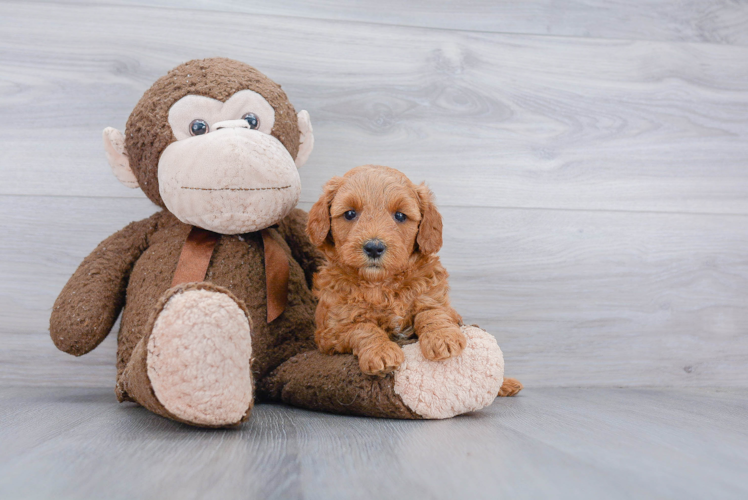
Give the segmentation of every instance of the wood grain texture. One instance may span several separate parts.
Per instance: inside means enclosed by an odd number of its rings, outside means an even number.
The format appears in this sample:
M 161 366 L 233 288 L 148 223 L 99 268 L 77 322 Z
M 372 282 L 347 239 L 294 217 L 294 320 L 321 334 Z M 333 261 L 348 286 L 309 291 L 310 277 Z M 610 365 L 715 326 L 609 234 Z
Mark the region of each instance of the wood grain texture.
M 748 4 L 741 0 L 579 0 L 354 2 L 281 0 L 263 3 L 234 0 L 66 0 L 0 2 L 0 382 L 0 498 L 321 498 L 746 498 L 748 458 L 748 125 Z M 451 275 L 453 302 L 468 323 L 478 323 L 498 337 L 510 374 L 527 387 L 518 398 L 500 399 L 484 411 L 446 421 L 416 422 L 330 416 L 281 406 L 259 405 L 246 425 L 234 430 L 199 430 L 170 422 L 133 405 L 117 405 L 114 395 L 116 337 L 112 334 L 93 352 L 79 359 L 57 351 L 47 333 L 53 299 L 83 258 L 106 236 L 156 209 L 139 191 L 120 187 L 105 164 L 100 133 L 105 126 L 123 127 L 131 108 L 154 80 L 184 60 L 220 55 L 249 62 L 282 84 L 296 107 L 311 112 L 317 149 L 302 171 L 302 208 L 308 209 L 326 180 L 364 162 L 390 165 L 433 187 L 445 221 L 444 263 Z M 670 386 L 617 389 L 609 386 Z
M 278 0 L 271 2 L 247 2 L 239 0 L 107 0 L 108 4 L 127 5 L 141 5 L 251 14 L 258 14 L 421 27 L 455 30 L 584 37 L 700 42 L 748 45 L 748 5 L 745 1 L 723 0 L 704 1 L 700 0 L 568 0 L 561 2 L 550 0 L 495 1 L 491 0 L 413 0 L 406 2 L 391 0 L 372 2 L 361 0 L 342 2 L 334 0 Z M 80 0 L 61 0 L 78 4 L 91 4 Z
M 724 45 L 497 34 L 310 19 L 300 5 L 287 16 L 222 11 L 239 5 L 217 4 L 214 10 L 145 7 L 133 4 L 4 2 L 0 7 L 0 174 L 0 205 L 6 237 L 0 240 L 0 337 L 0 381 L 9 385 L 113 385 L 115 339 L 112 334 L 93 354 L 77 359 L 56 351 L 46 334 L 51 304 L 74 269 L 102 238 L 155 210 L 139 191 L 120 187 L 105 164 L 99 131 L 108 124 L 122 128 L 132 106 L 152 81 L 183 60 L 220 54 L 251 62 L 282 83 L 297 107 L 311 111 L 318 147 L 302 171 L 302 208 L 315 201 L 325 180 L 361 163 L 383 163 L 399 168 L 416 181 L 427 180 L 436 193 L 447 226 L 443 261 L 450 271 L 454 302 L 467 321 L 478 323 L 496 335 L 505 352 L 509 372 L 530 386 L 616 385 L 741 386 L 748 384 L 746 320 L 748 175 L 748 47 Z M 728 4 L 712 3 L 714 13 Z
M 0 7 L 0 111 L 4 119 L 0 125 L 0 194 L 139 197 L 143 194 L 116 185 L 104 162 L 100 134 L 105 125 L 121 127 L 145 88 L 174 65 L 192 58 L 222 55 L 250 62 L 284 85 L 296 107 L 311 111 L 317 147 L 303 173 L 303 202 L 314 202 L 324 181 L 359 164 L 378 163 L 400 168 L 417 181 L 426 180 L 438 191 L 441 205 L 748 214 L 748 47 L 707 44 L 592 39 L 477 33 L 187 9 L 162 9 L 133 6 L 5 2 Z
M 516 498 L 611 498 L 744 498 L 748 493 L 744 475 L 748 462 L 748 391 L 743 390 L 563 389 L 528 389 L 517 398 L 499 399 L 486 410 L 445 421 L 398 421 L 324 415 L 282 406 L 258 405 L 247 423 L 235 430 L 199 430 L 171 422 L 130 404 L 118 405 L 109 389 L 0 389 L 0 495 L 4 498 L 139 498 L 178 499 L 209 498 L 318 499 L 357 498 Z
M 477 323 L 495 335 L 505 353 L 508 373 L 521 379 L 528 386 L 566 386 L 585 385 L 748 386 L 746 325 L 748 321 L 748 255 L 748 216 L 732 216 L 444 207 L 445 243 L 440 255 L 451 276 L 453 302 L 467 323 Z M 55 350 L 47 334 L 49 312 L 57 294 L 79 263 L 101 240 L 134 219 L 147 217 L 155 208 L 147 200 L 58 197 L 1 197 L 0 208 L 9 232 L 18 236 L 0 241 L 0 316 L 5 347 L 0 353 L 0 380 L 4 384 L 60 384 L 100 386 L 114 383 L 114 334 L 92 353 L 78 359 Z

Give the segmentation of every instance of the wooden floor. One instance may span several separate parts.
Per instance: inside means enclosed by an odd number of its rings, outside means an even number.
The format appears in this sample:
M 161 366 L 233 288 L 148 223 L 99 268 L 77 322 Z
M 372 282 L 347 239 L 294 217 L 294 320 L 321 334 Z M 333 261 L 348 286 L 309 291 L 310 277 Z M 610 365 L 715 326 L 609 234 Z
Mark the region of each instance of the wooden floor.
M 270 2 L 235 0 L 6 0 L 0 3 L 0 468 L 0 498 L 748 498 L 748 81 L 748 2 L 744 0 L 407 0 L 278 0 Z M 499 400 L 487 411 L 445 422 L 402 422 L 336 417 L 276 406 L 261 406 L 241 430 L 212 432 L 180 426 L 113 400 L 115 335 L 82 359 L 57 352 L 47 335 L 51 303 L 82 259 L 106 236 L 156 210 L 141 192 L 120 186 L 105 163 L 100 131 L 109 125 L 122 129 L 131 109 L 152 82 L 182 61 L 222 55 L 250 63 L 282 84 L 296 108 L 310 111 L 316 148 L 303 170 L 301 208 L 310 208 L 326 180 L 362 163 L 392 165 L 433 188 L 445 223 L 442 259 L 451 275 L 453 302 L 468 323 L 477 323 L 498 337 L 510 373 L 526 384 L 518 399 Z
M 515 399 L 499 399 L 487 410 L 446 421 L 398 421 L 332 416 L 276 405 L 259 405 L 248 423 L 236 430 L 199 430 L 168 421 L 133 405 L 117 405 L 112 390 L 87 388 L 4 388 L 0 390 L 0 498 L 152 499 L 353 499 L 509 498 L 514 499 L 627 499 L 632 498 L 745 499 L 748 495 L 748 390 L 572 388 L 529 389 Z

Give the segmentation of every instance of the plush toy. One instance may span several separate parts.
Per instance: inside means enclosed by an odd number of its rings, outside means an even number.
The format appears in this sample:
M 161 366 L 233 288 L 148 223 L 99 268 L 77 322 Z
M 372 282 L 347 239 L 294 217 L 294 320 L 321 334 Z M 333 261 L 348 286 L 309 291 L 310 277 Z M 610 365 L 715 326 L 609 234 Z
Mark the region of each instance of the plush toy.
M 405 360 L 397 371 L 382 377 L 364 375 L 353 355 L 324 355 L 314 345 L 316 301 L 311 292 L 312 278 L 324 259 L 305 234 L 307 214 L 295 208 L 301 190 L 298 172 L 313 148 L 312 129 L 307 111 L 296 112 L 281 87 L 248 65 L 224 58 L 187 61 L 156 81 L 135 106 L 123 134 L 111 127 L 104 130 L 104 149 L 115 176 L 129 188 L 139 187 L 161 210 L 149 218 L 131 224 L 103 241 L 80 265 L 55 302 L 50 323 L 50 335 L 58 348 L 77 357 L 91 351 L 104 339 L 123 310 L 118 342 L 116 395 L 120 402 L 133 401 L 164 417 L 196 426 L 217 427 L 235 425 L 247 419 L 256 400 L 281 401 L 305 408 L 348 414 L 401 418 L 445 418 L 484 407 L 493 401 L 502 385 L 503 358 L 495 339 L 481 330 L 472 329 L 462 355 L 438 362 L 425 360 L 416 345 L 405 346 Z

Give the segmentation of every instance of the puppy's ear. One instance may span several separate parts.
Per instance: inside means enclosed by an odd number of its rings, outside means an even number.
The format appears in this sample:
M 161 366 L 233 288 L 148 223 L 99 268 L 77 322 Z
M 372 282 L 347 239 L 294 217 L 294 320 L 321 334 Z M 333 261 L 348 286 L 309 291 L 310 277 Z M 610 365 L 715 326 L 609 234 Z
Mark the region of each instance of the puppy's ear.
M 341 177 L 334 177 L 327 182 L 323 188 L 323 192 L 318 201 L 314 204 L 310 210 L 307 225 L 307 233 L 312 243 L 316 246 L 320 247 L 327 241 L 329 236 L 329 244 L 333 244 L 330 232 L 330 206 L 339 188 L 345 180 Z
M 421 208 L 422 218 L 420 222 L 419 229 L 416 240 L 419 250 L 424 254 L 428 255 L 437 253 L 442 245 L 442 219 L 440 214 L 437 210 L 434 201 L 433 192 L 423 183 L 416 188 Z

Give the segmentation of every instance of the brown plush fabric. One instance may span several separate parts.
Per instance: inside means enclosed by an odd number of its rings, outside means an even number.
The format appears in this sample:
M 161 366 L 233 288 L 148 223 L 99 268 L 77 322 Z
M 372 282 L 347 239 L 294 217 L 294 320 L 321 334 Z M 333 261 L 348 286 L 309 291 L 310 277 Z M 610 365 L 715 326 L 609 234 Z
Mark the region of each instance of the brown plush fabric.
M 130 362 L 127 368 L 124 372 L 119 384 L 122 388 L 121 390 L 127 392 L 130 396 L 131 400 L 136 401 L 141 405 L 153 412 L 164 417 L 179 421 L 177 417 L 169 412 L 158 400 L 154 392 L 147 374 L 147 347 L 148 337 L 144 337 L 137 345 L 133 352 Z
M 216 244 L 206 275 L 206 282 L 231 292 L 246 308 L 252 321 L 253 377 L 256 382 L 258 399 L 282 401 L 307 408 L 347 414 L 400 418 L 421 418 L 406 408 L 394 391 L 392 377 L 379 378 L 363 375 L 352 355 L 327 356 L 318 352 L 313 339 L 316 302 L 309 287 L 309 278 L 324 259 L 308 241 L 304 233 L 307 214 L 297 208 L 275 228 L 268 229 L 289 259 L 288 304 L 285 311 L 271 324 L 267 323 L 266 281 L 262 238 L 258 232 L 245 235 L 222 235 Z M 116 391 L 119 401 L 135 401 L 160 415 L 177 420 L 156 400 L 145 373 L 145 343 L 155 320 L 167 297 L 182 247 L 191 228 L 164 210 L 147 219 L 130 225 L 106 240 L 84 261 L 61 293 L 52 315 L 50 331 L 56 345 L 67 352 L 78 355 L 88 352 L 104 338 L 113 324 L 125 297 L 124 288 L 127 283 L 127 297 L 118 338 L 117 385 Z
M 374 377 L 362 374 L 357 361 L 352 355 L 326 355 L 318 351 L 310 351 L 298 355 L 283 364 L 258 384 L 258 391 L 267 398 L 296 406 L 341 414 L 362 415 L 374 417 L 406 419 L 418 419 L 422 418 L 406 406 L 394 391 L 394 375 L 390 374 L 384 377 Z
M 155 213 L 151 218 L 132 223 L 103 241 L 80 265 L 63 289 L 54 304 L 50 320 L 50 331 L 53 342 L 61 350 L 79 357 L 95 348 L 108 334 L 115 322 L 125 302 L 125 292 L 131 272 L 135 263 L 148 246 L 148 237 L 155 232 L 160 215 Z
M 275 110 L 275 121 L 271 134 L 283 144 L 294 159 L 298 155 L 299 141 L 298 119 L 294 109 L 281 87 L 254 68 L 238 61 L 224 58 L 212 58 L 190 61 L 175 68 L 158 80 L 145 93 L 129 117 L 125 132 L 126 140 L 125 145 L 131 168 L 136 174 L 140 187 L 151 201 L 162 207 L 166 206 L 160 198 L 157 174 L 160 154 L 168 145 L 176 140 L 168 122 L 169 107 L 187 94 L 210 97 L 224 102 L 239 90 L 251 89 L 262 95 Z
M 216 244 L 221 235 L 198 227 L 193 226 L 182 249 L 172 281 L 172 286 L 190 282 L 199 282 L 204 280 Z M 268 311 L 267 320 L 269 324 L 284 311 L 287 303 L 289 266 L 287 257 L 268 229 L 264 229 L 260 232 L 263 242 L 263 249 L 265 258 L 266 286 L 268 303 L 267 307 Z
M 174 287 L 166 291 L 159 300 L 151 315 L 146 328 L 147 332 L 137 344 L 127 365 L 118 381 L 118 391 L 127 394 L 130 399 L 136 401 L 149 410 L 157 414 L 170 419 L 191 425 L 193 423 L 181 419 L 167 410 L 156 396 L 148 376 L 147 363 L 147 344 L 157 317 L 171 297 L 175 294 L 197 289 L 222 292 L 227 294 L 238 303 L 244 312 L 249 313 L 241 302 L 237 301 L 236 297 L 224 288 L 207 283 L 189 283 Z M 249 418 L 253 405 L 250 406 L 240 422 L 245 422 Z
M 326 357 L 317 352 L 314 340 L 316 301 L 311 292 L 313 276 L 325 259 L 306 237 L 307 213 L 294 209 L 278 226 L 264 229 L 265 243 L 260 232 L 237 235 L 219 235 L 206 266 L 201 266 L 200 273 L 188 275 L 189 280 L 204 274 L 204 282 L 185 284 L 171 288 L 180 255 L 192 227 L 182 222 L 166 209 L 113 234 L 86 258 L 57 298 L 50 321 L 50 335 L 59 349 L 80 356 L 97 346 L 111 329 L 121 309 L 122 317 L 118 340 L 116 393 L 119 401 L 134 401 L 160 415 L 182 422 L 159 401 L 148 377 L 147 343 L 156 320 L 170 296 L 188 287 L 206 287 L 230 294 L 251 319 L 251 370 L 258 396 L 288 402 L 313 409 L 377 416 L 417 418 L 394 392 L 393 378 L 378 379 L 362 376 L 352 355 Z M 135 107 L 127 123 L 125 145 L 129 163 L 143 192 L 155 203 L 164 208 L 158 185 L 158 160 L 167 146 L 176 140 L 167 119 L 171 105 L 188 94 L 210 97 L 224 102 L 238 91 L 249 89 L 260 93 L 276 111 L 272 133 L 295 159 L 299 149 L 298 115 L 279 86 L 247 64 L 222 58 L 188 61 L 157 81 Z M 287 302 L 279 316 L 269 324 L 265 253 L 266 246 L 273 255 L 288 260 Z
M 206 275 L 206 281 L 229 290 L 246 305 L 253 321 L 253 376 L 258 380 L 282 362 L 300 352 L 315 348 L 313 340 L 315 302 L 307 284 L 304 272 L 292 256 L 288 245 L 280 237 L 276 240 L 289 258 L 288 304 L 285 311 L 270 326 L 267 322 L 266 280 L 262 239 L 258 232 L 245 235 L 222 235 L 216 245 Z M 147 331 L 148 320 L 162 294 L 169 289 L 179 254 L 190 228 L 166 210 L 159 213 L 157 230 L 151 235 L 148 248 L 134 266 L 127 291 L 128 302 L 123 313 L 119 338 L 118 361 L 118 374 L 121 375 L 136 345 Z M 119 392 L 120 399 L 127 399 L 126 394 Z M 277 233 L 277 229 L 268 229 L 272 233 Z
M 315 302 L 306 279 L 305 271 L 294 257 L 290 247 L 277 229 L 268 229 L 289 258 L 288 307 L 272 324 L 267 324 L 267 305 L 262 237 L 257 233 L 234 236 L 222 235 L 216 245 L 206 276 L 206 281 L 230 291 L 246 306 L 252 321 L 253 375 L 258 386 L 258 399 L 278 400 L 307 408 L 349 414 L 399 418 L 421 418 L 408 409 L 394 392 L 392 377 L 379 379 L 361 374 L 354 356 L 326 356 L 318 352 L 313 339 Z M 158 213 L 157 230 L 150 235 L 148 247 L 134 267 L 127 292 L 128 302 L 124 310 L 119 337 L 117 394 L 120 401 L 133 400 L 164 416 L 174 418 L 150 400 L 151 389 L 143 387 L 143 376 L 131 374 L 125 370 L 136 347 L 146 338 L 164 301 L 178 257 L 180 248 L 191 228 L 166 211 Z M 305 240 L 306 212 L 296 209 L 279 226 L 292 242 Z M 293 246 L 301 260 L 314 270 L 322 258 L 310 245 Z M 133 386 L 134 379 L 140 394 L 131 394 L 128 388 Z M 275 369 L 267 382 L 262 380 Z M 342 404 L 354 400 L 356 404 Z

